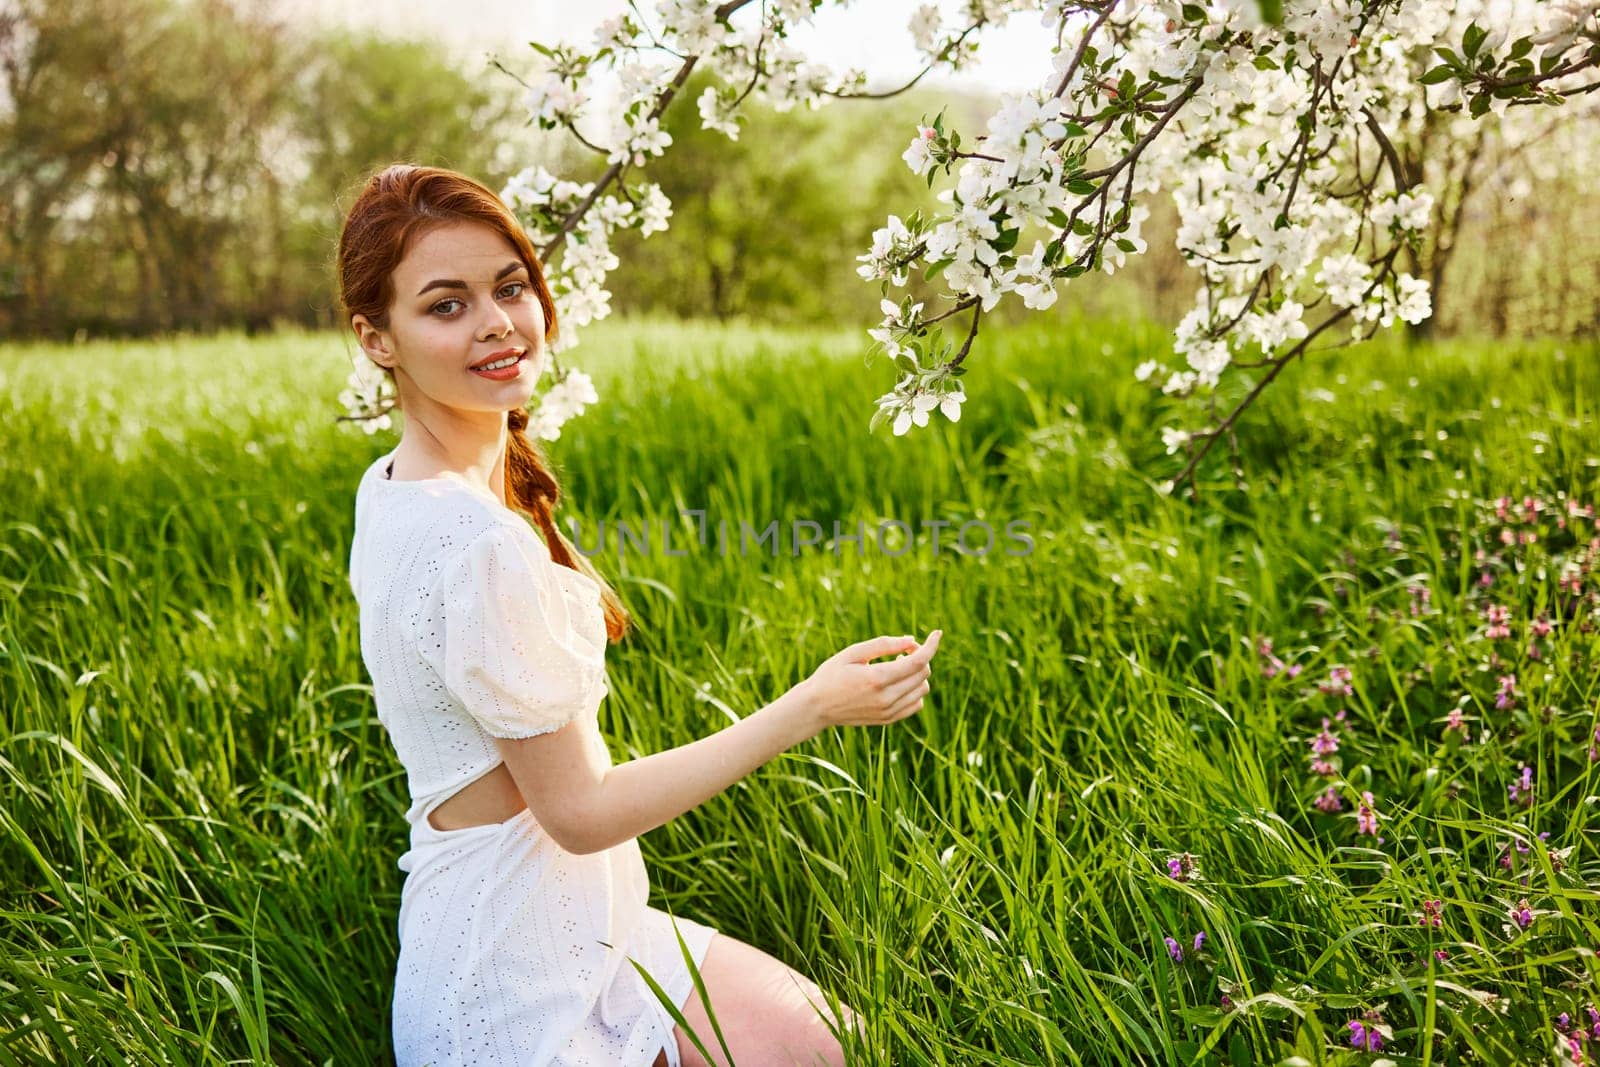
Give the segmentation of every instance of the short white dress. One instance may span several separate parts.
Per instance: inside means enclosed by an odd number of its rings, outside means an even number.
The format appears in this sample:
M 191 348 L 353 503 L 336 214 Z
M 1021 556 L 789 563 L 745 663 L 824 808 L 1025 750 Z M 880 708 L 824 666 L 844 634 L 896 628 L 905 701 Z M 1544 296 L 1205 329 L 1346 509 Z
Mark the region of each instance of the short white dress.
M 491 736 L 525 738 L 581 720 L 587 738 L 608 765 L 612 762 L 596 721 L 605 693 L 605 624 L 596 581 L 552 560 L 541 532 L 486 491 L 455 475 L 404 481 L 390 480 L 393 451 L 367 468 L 357 489 L 348 579 L 360 607 L 360 651 L 372 681 L 376 711 L 408 775 L 410 847 L 398 860 L 404 879 L 398 918 L 399 953 L 392 1007 L 392 1031 L 397 1067 L 651 1065 L 662 1050 L 672 1067 L 680 1065 L 671 1016 L 632 964 L 640 964 L 681 1011 L 693 987 L 678 937 L 700 968 L 715 929 L 647 905 L 649 881 L 636 838 L 587 856 L 566 852 L 549 837 L 526 808 L 504 822 L 453 830 L 434 829 L 428 817 L 443 801 L 502 762 Z

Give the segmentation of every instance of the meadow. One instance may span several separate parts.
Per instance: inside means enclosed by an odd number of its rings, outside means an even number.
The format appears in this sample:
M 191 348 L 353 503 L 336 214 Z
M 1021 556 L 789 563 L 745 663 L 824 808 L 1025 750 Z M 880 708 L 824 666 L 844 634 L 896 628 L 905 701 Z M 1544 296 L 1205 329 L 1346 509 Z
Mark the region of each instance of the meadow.
M 1062 314 L 981 336 L 960 422 L 867 436 L 872 400 L 893 383 L 887 360 L 864 362 L 865 332 L 610 320 L 589 329 L 571 361 L 593 374 L 602 401 L 547 445 L 584 538 L 607 522 L 675 523 L 674 552 L 604 549 L 593 558 L 635 614 L 639 630 L 609 651 L 611 686 L 600 720 L 617 761 L 692 741 L 769 702 L 845 644 L 879 633 L 945 632 L 925 710 L 892 728 L 831 729 L 641 841 L 660 905 L 779 955 L 862 1012 L 882 1053 L 857 1062 L 909 1064 L 1489 1064 L 1570 1062 L 1597 1053 L 1597 651 L 1600 345 L 1454 340 L 1411 349 L 1394 337 L 1293 367 L 1240 426 L 1237 483 L 1225 455 L 1207 467 L 1197 502 L 1155 491 L 1182 464 L 1160 444 L 1169 402 L 1132 377 L 1137 362 L 1170 352 L 1170 335 L 1154 324 Z M 350 341 L 312 333 L 0 347 L 0 703 L 0 1063 L 377 1063 L 389 1058 L 389 1007 L 405 827 L 405 777 L 373 712 L 346 573 L 356 479 L 399 438 L 334 425 Z M 888 551 L 848 542 L 742 553 L 697 546 L 681 509 L 703 509 L 710 524 L 907 522 L 917 542 Z M 959 552 L 950 534 L 965 522 L 1026 522 L 1031 551 Z

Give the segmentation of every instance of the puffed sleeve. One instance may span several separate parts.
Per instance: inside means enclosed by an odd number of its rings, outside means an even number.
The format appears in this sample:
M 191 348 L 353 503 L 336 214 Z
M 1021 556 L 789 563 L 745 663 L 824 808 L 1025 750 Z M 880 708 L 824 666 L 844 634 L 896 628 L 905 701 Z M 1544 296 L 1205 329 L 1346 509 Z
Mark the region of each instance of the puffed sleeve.
M 418 649 L 451 694 L 491 736 L 517 738 L 551 732 L 597 707 L 606 692 L 603 645 L 594 646 L 575 630 L 567 601 L 551 570 L 556 564 L 539 557 L 509 529 L 498 525 L 485 530 L 449 560 L 424 601 L 417 632 Z

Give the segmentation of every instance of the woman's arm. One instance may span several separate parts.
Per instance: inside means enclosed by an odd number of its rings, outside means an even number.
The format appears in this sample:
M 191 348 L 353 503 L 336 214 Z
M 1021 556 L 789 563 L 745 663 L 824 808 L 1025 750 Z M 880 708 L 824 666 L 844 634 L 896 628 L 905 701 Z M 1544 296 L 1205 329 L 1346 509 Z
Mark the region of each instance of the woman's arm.
M 830 725 L 889 723 L 917 711 L 927 690 L 928 664 L 938 645 L 937 631 L 921 646 L 909 638 L 887 637 L 856 643 L 829 659 L 813 675 L 766 706 L 715 733 L 688 744 L 612 766 L 602 745 L 595 747 L 590 729 L 580 720 L 552 732 L 521 739 L 496 739 L 509 770 L 536 820 L 566 850 L 577 853 L 598 852 L 649 831 L 702 804 L 786 750 L 809 739 Z M 868 660 L 904 650 L 911 653 L 891 662 L 872 664 Z

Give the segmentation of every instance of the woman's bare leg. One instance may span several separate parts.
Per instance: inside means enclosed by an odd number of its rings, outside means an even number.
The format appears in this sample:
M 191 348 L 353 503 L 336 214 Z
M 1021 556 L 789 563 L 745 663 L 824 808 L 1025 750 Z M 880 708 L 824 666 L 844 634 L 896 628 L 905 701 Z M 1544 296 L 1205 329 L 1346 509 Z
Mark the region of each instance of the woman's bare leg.
M 724 1039 L 738 1067 L 843 1067 L 845 1060 L 840 1042 L 828 1025 L 834 1019 L 822 990 L 808 978 L 762 950 L 720 932 L 712 938 L 700 971 Z M 683 1067 L 728 1067 L 697 989 L 691 993 L 682 1009 L 685 1019 L 714 1058 L 708 1062 L 681 1026 L 673 1029 Z M 848 1029 L 859 1025 L 856 1014 L 841 1004 Z M 656 1067 L 666 1067 L 665 1051 L 655 1061 Z

